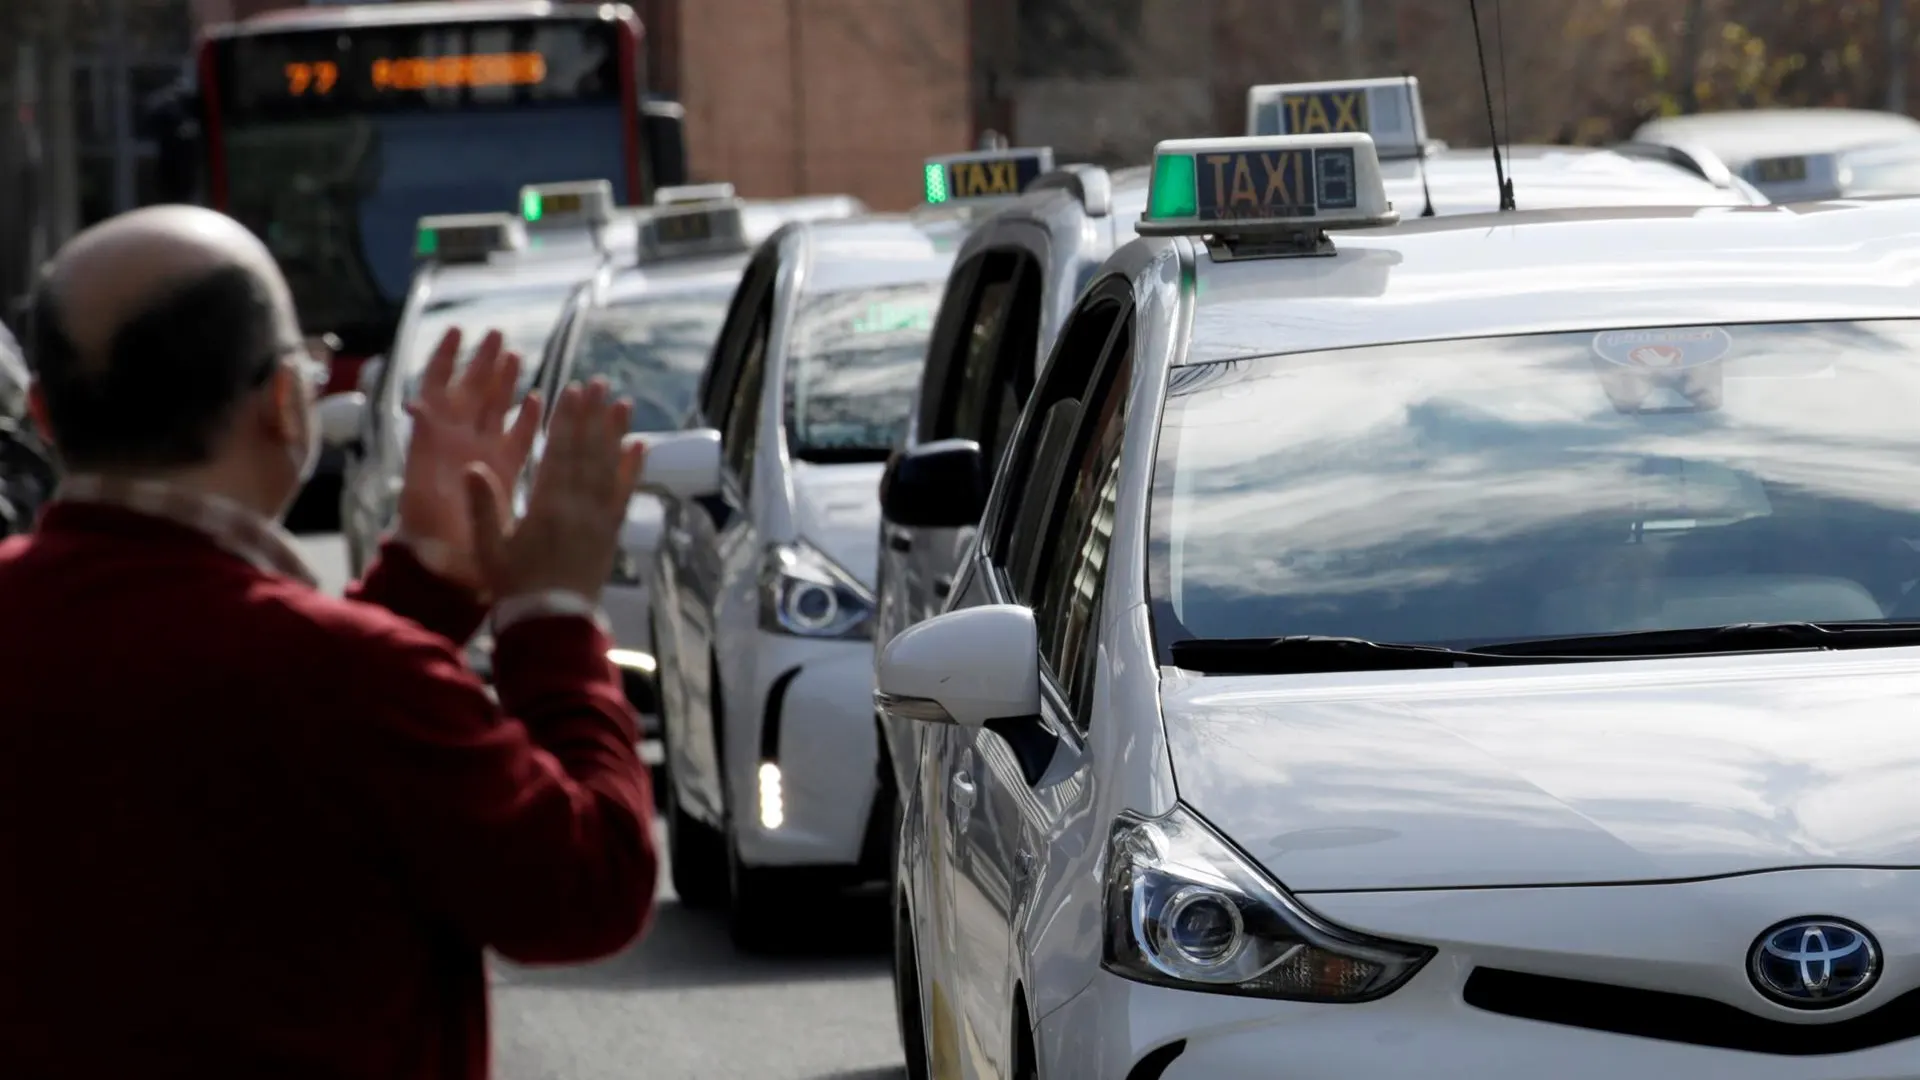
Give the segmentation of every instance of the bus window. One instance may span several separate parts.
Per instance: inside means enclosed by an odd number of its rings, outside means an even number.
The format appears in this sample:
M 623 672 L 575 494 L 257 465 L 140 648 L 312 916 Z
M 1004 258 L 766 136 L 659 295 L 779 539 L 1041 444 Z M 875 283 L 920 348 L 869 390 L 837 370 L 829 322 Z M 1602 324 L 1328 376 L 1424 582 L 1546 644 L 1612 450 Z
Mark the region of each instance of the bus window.
M 213 91 L 207 117 L 219 137 L 209 140 L 215 203 L 263 236 L 288 275 L 305 327 L 339 333 L 352 353 L 384 350 L 411 278 L 415 223 L 428 214 L 512 211 L 523 184 L 586 179 L 609 179 L 620 202 L 630 203 L 640 176 L 636 131 L 638 103 L 623 88 L 623 49 L 631 50 L 633 29 L 615 19 L 557 16 L 531 19 L 254 30 L 215 40 L 212 56 Z

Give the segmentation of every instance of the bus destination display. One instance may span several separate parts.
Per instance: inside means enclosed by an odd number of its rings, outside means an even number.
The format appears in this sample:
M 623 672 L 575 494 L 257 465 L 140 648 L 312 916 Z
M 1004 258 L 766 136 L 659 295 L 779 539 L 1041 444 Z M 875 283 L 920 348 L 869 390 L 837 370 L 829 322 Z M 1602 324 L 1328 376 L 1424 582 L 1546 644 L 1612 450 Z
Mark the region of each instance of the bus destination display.
M 224 82 L 232 99 L 224 103 L 241 122 L 253 118 L 288 119 L 330 113 L 558 102 L 609 101 L 618 99 L 620 83 L 614 24 L 593 21 L 544 20 L 533 22 L 382 28 L 241 37 L 223 43 Z

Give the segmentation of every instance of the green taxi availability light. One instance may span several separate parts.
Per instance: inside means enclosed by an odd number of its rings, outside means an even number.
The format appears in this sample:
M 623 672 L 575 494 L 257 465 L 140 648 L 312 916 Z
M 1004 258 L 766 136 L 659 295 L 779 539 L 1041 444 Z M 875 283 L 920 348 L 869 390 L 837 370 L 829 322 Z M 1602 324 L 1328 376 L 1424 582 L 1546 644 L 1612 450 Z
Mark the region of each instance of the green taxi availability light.
M 1390 225 L 1400 220 L 1387 198 L 1372 137 L 1362 133 L 1170 140 L 1155 147 L 1146 213 L 1135 228 L 1141 236 L 1204 236 L 1219 241 L 1208 246 L 1216 258 L 1274 257 L 1332 252 L 1325 231 Z
M 1156 155 L 1150 181 L 1150 203 L 1147 216 L 1153 219 L 1191 218 L 1197 215 L 1195 162 L 1192 154 L 1176 154 Z
M 946 165 L 938 162 L 928 162 L 924 168 L 925 199 L 928 204 L 933 205 L 943 204 L 949 200 L 949 194 L 946 182 Z
M 524 220 L 530 223 L 538 223 L 544 215 L 544 200 L 540 192 L 533 190 L 522 191 L 521 204 L 521 214 Z
M 437 253 L 439 246 L 439 234 L 436 229 L 424 228 L 419 231 L 416 246 L 416 255 L 423 258 L 430 257 Z

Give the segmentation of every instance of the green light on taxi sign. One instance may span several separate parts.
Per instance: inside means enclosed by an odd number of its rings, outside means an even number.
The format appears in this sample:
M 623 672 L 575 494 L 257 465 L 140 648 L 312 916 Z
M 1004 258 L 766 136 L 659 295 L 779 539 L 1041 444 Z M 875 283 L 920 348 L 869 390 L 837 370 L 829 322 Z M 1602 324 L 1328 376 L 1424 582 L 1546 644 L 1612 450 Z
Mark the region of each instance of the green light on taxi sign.
M 530 190 L 523 192 L 521 202 L 521 211 L 523 219 L 530 223 L 540 221 L 544 213 L 544 201 L 542 195 L 537 191 Z
M 435 230 L 428 229 L 419 231 L 416 246 L 416 255 L 422 257 L 430 257 L 436 254 L 439 248 L 439 233 Z
M 940 163 L 927 163 L 924 168 L 924 180 L 926 203 L 935 205 L 947 202 L 950 196 L 946 180 L 946 167 Z
M 1198 211 L 1195 160 L 1192 155 L 1163 155 L 1155 160 L 1151 178 L 1148 217 L 1153 220 L 1194 218 Z

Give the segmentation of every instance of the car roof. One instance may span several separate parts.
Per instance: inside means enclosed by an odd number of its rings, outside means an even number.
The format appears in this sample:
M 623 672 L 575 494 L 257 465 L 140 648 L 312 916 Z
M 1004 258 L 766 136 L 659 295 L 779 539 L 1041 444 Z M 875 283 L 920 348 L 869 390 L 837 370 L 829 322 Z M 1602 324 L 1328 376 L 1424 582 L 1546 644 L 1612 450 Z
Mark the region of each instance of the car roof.
M 514 289 L 569 286 L 587 280 L 600 264 L 600 256 L 590 249 L 585 252 L 557 254 L 535 252 L 500 255 L 485 263 L 456 263 L 433 266 L 429 289 L 436 299 L 444 299 L 451 295 L 473 296 Z
M 673 260 L 639 266 L 626 266 L 615 272 L 602 299 L 602 306 L 620 306 L 665 293 L 679 293 L 737 286 L 750 257 L 750 252 L 735 254 Z
M 243 20 L 210 28 L 216 36 L 247 36 L 260 33 L 351 28 L 400 26 L 497 19 L 536 18 L 552 15 L 597 16 L 604 5 L 585 3 L 555 3 L 542 0 L 403 0 L 391 3 L 369 3 L 316 7 L 310 6 L 279 9 L 257 13 Z
M 1521 145 L 1502 152 L 1518 206 L 1524 209 L 1610 206 L 1689 205 L 1750 205 L 1752 200 L 1738 188 L 1718 186 L 1702 176 L 1665 161 L 1632 156 L 1604 148 Z M 1411 158 L 1383 160 L 1380 165 L 1391 203 L 1406 218 L 1420 214 L 1425 202 L 1419 173 L 1423 164 L 1437 214 L 1487 213 L 1499 210 L 1499 197 L 1490 149 L 1444 149 L 1433 152 L 1423 161 Z
M 950 226 L 937 218 L 931 231 L 926 220 L 909 215 L 870 215 L 864 217 L 792 223 L 783 231 L 804 237 L 806 265 L 802 285 L 803 292 L 816 293 L 926 281 L 944 282 L 954 261 L 957 243 L 943 242 L 941 235 Z
M 1672 144 L 1690 142 L 1702 145 L 1735 167 L 1757 159 L 1786 155 L 1832 153 L 1875 143 L 1920 136 L 1920 121 L 1905 115 L 1872 110 L 1833 108 L 1780 108 L 1716 112 L 1657 118 L 1642 125 L 1633 136 L 1637 140 Z
M 1897 198 L 1753 207 L 1663 207 L 1548 210 L 1404 220 L 1398 226 L 1332 232 L 1335 256 L 1221 261 L 1197 255 L 1190 347 L 1179 364 L 1400 342 L 1656 325 L 1920 317 L 1920 199 Z

